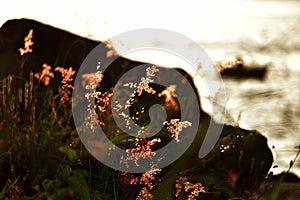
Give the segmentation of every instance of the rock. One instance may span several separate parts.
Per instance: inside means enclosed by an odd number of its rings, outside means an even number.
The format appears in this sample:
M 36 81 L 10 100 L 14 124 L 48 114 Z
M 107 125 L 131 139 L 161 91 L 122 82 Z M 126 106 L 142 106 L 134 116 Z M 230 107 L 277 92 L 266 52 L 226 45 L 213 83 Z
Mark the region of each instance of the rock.
M 42 69 L 42 65 L 46 63 L 51 66 L 56 67 L 56 66 L 67 67 L 71 66 L 78 69 L 80 65 L 89 52 L 100 42 L 96 41 L 93 41 L 50 26 L 28 19 L 23 19 L 19 20 L 10 20 L 3 24 L 0 30 L 1 43 L 0 52 L 0 63 L 1 65 L 0 80 L 9 74 L 20 75 L 21 65 L 22 63 L 23 67 L 22 75 L 27 77 L 30 71 L 38 72 Z M 32 53 L 25 54 L 23 61 L 18 49 L 24 47 L 24 39 L 31 29 L 33 32 L 33 38 Z
M 275 179 L 275 181 L 293 182 L 300 182 L 300 177 L 299 177 L 295 174 L 290 172 L 286 173 L 288 172 L 282 172 L 282 173 L 277 175 L 273 175 L 273 177 L 271 178 Z
M 264 179 L 272 165 L 273 161 L 272 153 L 269 148 L 267 143 L 267 139 L 263 136 L 257 131 L 253 130 L 249 131 L 245 130 L 235 127 L 236 128 L 230 127 L 234 129 L 230 134 L 220 139 L 218 143 L 212 152 L 213 152 L 212 160 L 210 162 L 209 166 L 213 169 L 219 174 L 223 174 L 223 178 L 228 185 L 236 191 L 240 195 L 245 191 L 253 192 L 259 188 L 260 184 Z M 229 127 L 226 125 L 225 129 Z

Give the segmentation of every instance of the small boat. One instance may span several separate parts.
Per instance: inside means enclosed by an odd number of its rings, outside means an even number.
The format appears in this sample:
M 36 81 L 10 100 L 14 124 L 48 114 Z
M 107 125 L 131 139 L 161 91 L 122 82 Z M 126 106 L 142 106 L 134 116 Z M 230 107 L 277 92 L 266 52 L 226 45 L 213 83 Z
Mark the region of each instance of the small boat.
M 239 59 L 225 63 L 221 64 L 216 64 L 216 66 L 218 70 L 223 78 L 245 79 L 251 78 L 254 79 L 258 79 L 262 80 L 264 79 L 267 72 L 267 65 L 259 65 L 257 64 L 245 65 L 242 59 L 239 58 Z

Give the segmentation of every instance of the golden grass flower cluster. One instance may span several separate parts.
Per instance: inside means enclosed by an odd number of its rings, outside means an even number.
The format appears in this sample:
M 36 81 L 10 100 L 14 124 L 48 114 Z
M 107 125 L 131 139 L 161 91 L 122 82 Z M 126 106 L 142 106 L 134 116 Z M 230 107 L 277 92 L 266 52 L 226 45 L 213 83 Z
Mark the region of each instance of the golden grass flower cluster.
M 63 92 L 63 97 L 61 99 L 61 103 L 64 103 L 70 100 L 69 95 L 71 94 L 71 90 L 74 88 L 73 85 L 69 84 L 73 81 L 73 78 L 71 78 L 75 75 L 76 71 L 71 67 L 70 67 L 67 69 L 61 67 L 57 67 L 56 66 L 55 71 L 59 71 L 62 75 L 63 79 L 61 82 L 62 84 L 61 88 Z
M 26 55 L 24 54 L 30 53 L 34 50 L 31 49 L 31 46 L 35 43 L 32 41 L 33 35 L 33 29 L 31 29 L 28 34 L 24 39 L 24 48 L 20 48 L 18 49 L 20 53 L 21 56 Z
M 114 94 L 108 91 L 106 91 L 106 92 L 99 96 L 100 95 L 96 95 L 95 97 L 97 101 L 96 104 L 96 108 L 101 112 L 105 112 L 110 110 L 111 108 L 110 104 L 113 95 Z
M 88 113 L 86 117 L 85 118 L 85 122 L 86 126 L 90 127 L 91 130 L 96 130 L 96 126 L 100 123 L 99 122 L 98 116 L 95 110 L 95 104 L 93 108 L 92 103 L 96 97 L 97 96 L 102 94 L 100 92 L 90 91 L 90 92 L 85 94 L 85 97 L 88 101 L 88 106 L 87 111 Z
M 138 195 L 136 198 L 136 200 L 145 200 L 145 199 L 149 200 L 153 198 L 153 196 L 150 191 L 153 189 L 156 184 L 156 180 L 157 181 L 155 176 L 159 174 L 161 171 L 161 169 L 152 169 L 144 173 L 139 177 L 138 176 L 127 172 L 123 172 L 120 174 L 122 182 L 126 184 L 134 185 L 139 184 L 143 186 Z
M 136 166 L 140 166 L 138 161 L 141 159 L 152 158 L 150 157 L 155 156 L 155 152 L 152 151 L 151 146 L 152 146 L 157 143 L 161 142 L 160 138 L 156 138 L 149 141 L 145 138 L 138 138 L 136 139 L 135 148 L 127 149 L 126 148 L 126 152 L 131 153 L 132 153 L 129 157 L 123 158 L 120 161 L 121 164 L 125 164 L 128 168 L 128 161 L 134 161 L 134 162 Z
M 69 101 L 69 95 L 71 94 L 71 90 L 74 88 L 72 84 L 71 86 L 71 82 L 73 81 L 73 76 L 75 75 L 76 71 L 71 67 L 70 67 L 67 69 L 66 69 L 62 67 L 56 67 L 55 70 L 56 71 L 60 72 L 62 75 L 63 80 L 61 82 L 62 84 L 61 88 L 63 93 L 63 97 L 61 99 L 61 103 L 65 103 L 65 102 Z M 45 63 L 44 65 L 43 63 L 43 69 L 41 73 L 35 73 L 34 76 L 37 79 L 41 82 L 43 82 L 45 86 L 48 86 L 50 83 L 51 78 L 54 78 L 54 73 L 50 71 L 52 67 L 49 65 Z
M 199 193 L 204 193 L 206 192 L 202 184 L 200 183 L 194 183 L 194 184 L 189 182 L 187 178 L 188 177 L 178 177 L 180 178 L 176 180 L 176 186 L 175 184 L 176 190 L 175 197 L 179 197 L 182 192 L 188 193 L 189 191 L 188 200 L 196 200 L 199 195 Z
M 45 63 L 42 67 L 43 67 L 43 69 L 40 75 L 40 73 L 35 73 L 34 76 L 35 78 L 44 83 L 45 86 L 48 86 L 50 82 L 51 78 L 54 78 L 54 74 L 51 71 L 51 66 Z
M 144 91 L 150 94 L 155 94 L 156 92 L 153 88 L 149 86 L 149 83 L 152 83 L 154 80 L 151 78 L 155 76 L 155 73 L 159 71 L 155 65 L 151 66 L 153 67 L 148 67 L 146 70 L 146 77 L 141 77 L 139 84 L 130 82 L 123 85 L 124 86 L 128 86 L 131 88 L 135 88 L 138 90 L 134 91 L 134 92 L 132 96 L 133 98 L 136 94 L 139 96 L 141 96 L 143 92 Z
M 146 187 L 143 187 L 140 191 L 138 197 L 137 196 L 136 200 L 149 200 L 153 199 L 153 196 L 150 192 Z
M 93 90 L 97 88 L 98 87 L 100 87 L 100 82 L 102 81 L 103 75 L 101 71 L 98 71 L 94 73 L 87 73 L 82 75 L 82 80 L 83 78 L 82 84 L 85 88 L 87 90 Z
M 151 190 L 153 189 L 154 185 L 154 183 L 153 183 L 155 180 L 155 175 L 159 174 L 161 171 L 161 169 L 152 169 L 148 171 L 144 173 L 143 173 L 140 179 L 140 183 L 145 185 L 146 186 Z
M 171 137 L 176 138 L 174 139 L 178 142 L 180 141 L 179 139 L 179 135 L 181 131 L 182 131 L 184 127 L 185 128 L 192 126 L 192 123 L 188 121 L 180 121 L 180 119 L 172 119 L 168 122 L 163 122 L 165 123 L 163 124 L 168 126 L 167 129 L 170 134 L 171 132 Z
M 102 81 L 103 75 L 101 71 L 98 71 L 94 73 L 84 74 L 82 76 L 82 80 L 83 78 L 82 84 L 88 92 L 85 95 L 85 97 L 88 101 L 88 106 L 87 111 L 88 113 L 85 120 L 87 126 L 88 126 L 92 129 L 90 130 L 95 130 L 97 125 L 99 124 L 101 125 L 105 125 L 99 118 L 95 109 L 97 109 L 101 112 L 105 112 L 110 110 L 111 108 L 111 103 L 112 93 L 107 91 L 103 94 L 95 89 L 100 86 L 100 82 Z M 92 103 L 95 99 L 97 100 L 95 105 L 93 106 L 92 107 Z M 100 63 L 99 61 L 97 68 L 98 70 L 100 67 Z

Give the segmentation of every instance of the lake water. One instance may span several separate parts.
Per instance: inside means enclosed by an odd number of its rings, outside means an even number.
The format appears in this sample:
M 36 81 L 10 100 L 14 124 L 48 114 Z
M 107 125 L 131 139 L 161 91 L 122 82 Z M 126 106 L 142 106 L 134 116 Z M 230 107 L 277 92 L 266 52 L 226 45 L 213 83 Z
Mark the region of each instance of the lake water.
M 227 110 L 234 119 L 239 119 L 238 123 L 242 128 L 257 129 L 268 138 L 270 147 L 274 146 L 275 166 L 271 171 L 277 173 L 288 169 L 290 161 L 294 159 L 300 144 L 300 16 L 300 2 L 296 0 L 285 1 L 281 0 L 266 0 L 262 1 L 248 0 L 230 0 L 216 1 L 207 1 L 207 3 L 200 3 L 196 1 L 190 1 L 183 4 L 176 1 L 162 1 L 155 0 L 147 2 L 134 1 L 130 3 L 123 1 L 97 1 L 97 5 L 94 1 L 75 1 L 71 4 L 66 0 L 44 2 L 39 6 L 36 1 L 20 2 L 17 8 L 14 4 L 9 2 L 0 8 L 0 24 L 4 23 L 7 19 L 25 17 L 35 19 L 70 31 L 94 39 L 102 40 L 123 32 L 138 28 L 152 27 L 169 29 L 181 33 L 198 42 L 207 52 L 213 61 L 229 61 L 241 55 L 246 63 L 256 62 L 261 64 L 269 63 L 269 70 L 265 81 L 245 80 L 224 80 L 227 98 Z M 179 65 L 168 60 L 151 56 L 131 55 L 130 58 L 138 59 L 166 65 Z M 300 176 L 300 157 L 291 170 Z M 116 43 L 116 49 L 121 45 Z
M 228 40 L 211 43 L 202 43 L 210 54 L 216 61 L 229 60 L 235 56 L 240 55 L 249 63 L 254 62 L 262 64 L 268 63 L 270 67 L 265 81 L 245 80 L 224 80 L 228 100 L 226 108 L 233 118 L 237 120 L 239 117 L 239 124 L 241 127 L 258 130 L 268 138 L 270 147 L 275 146 L 274 153 L 275 158 L 274 167 L 271 171 L 278 173 L 288 169 L 290 161 L 294 159 L 299 149 L 300 141 L 300 25 L 300 2 L 292 1 L 269 1 L 265 3 L 271 7 L 282 6 L 280 12 L 276 11 L 272 14 L 260 16 L 255 12 L 251 15 L 244 16 L 241 20 L 247 22 L 242 26 L 252 26 L 250 33 L 238 30 L 240 37 L 235 40 Z M 300 175 L 300 158 L 298 158 L 291 171 Z M 268 7 L 264 7 L 268 14 Z M 291 10 L 298 9 L 297 13 Z M 256 2 L 258 7 L 261 4 Z

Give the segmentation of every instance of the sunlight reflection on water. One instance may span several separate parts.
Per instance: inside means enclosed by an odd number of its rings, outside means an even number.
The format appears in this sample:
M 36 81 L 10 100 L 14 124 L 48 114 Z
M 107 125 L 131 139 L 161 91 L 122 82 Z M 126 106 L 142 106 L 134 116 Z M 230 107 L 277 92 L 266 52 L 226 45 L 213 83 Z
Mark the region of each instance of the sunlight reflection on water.
M 288 169 L 290 161 L 293 160 L 298 151 L 298 147 L 300 144 L 300 105 L 300 70 L 286 71 L 291 75 L 287 76 L 281 72 L 288 69 L 273 67 L 270 71 L 266 80 L 262 82 L 248 81 L 225 81 L 225 83 L 228 99 L 227 109 L 235 120 L 241 112 L 241 116 L 239 124 L 244 128 L 255 129 L 259 130 L 264 135 L 268 138 L 270 147 L 275 146 L 274 156 L 276 160 L 273 166 L 279 166 L 272 170 L 275 174 Z M 300 164 L 299 159 L 292 168 L 293 172 L 300 174 Z

